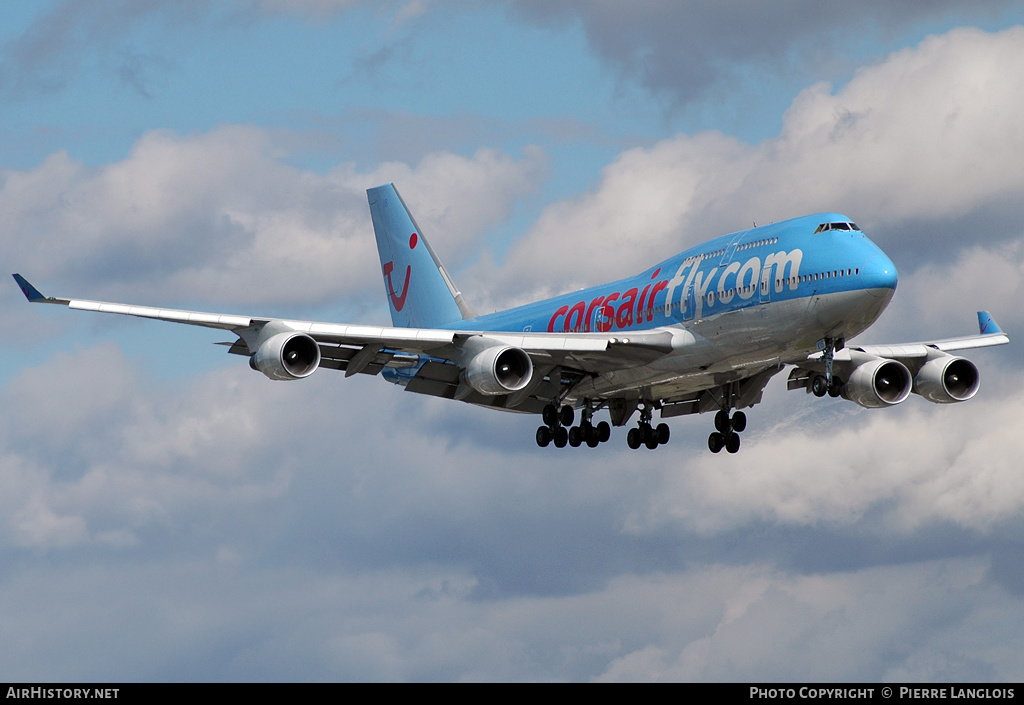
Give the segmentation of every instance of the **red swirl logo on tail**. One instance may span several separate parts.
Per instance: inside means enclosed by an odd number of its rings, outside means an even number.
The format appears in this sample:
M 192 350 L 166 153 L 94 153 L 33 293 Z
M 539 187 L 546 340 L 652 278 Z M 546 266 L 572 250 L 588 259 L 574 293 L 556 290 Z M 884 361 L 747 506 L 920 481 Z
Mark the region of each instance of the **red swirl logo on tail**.
M 387 279 L 388 291 L 391 301 L 396 311 L 401 311 L 404 307 L 408 290 L 411 273 L 411 266 L 407 266 L 404 282 L 401 295 L 396 294 L 392 278 L 392 274 L 394 267 L 393 260 L 384 264 L 383 273 Z
M 403 287 L 400 295 L 396 294 L 394 284 L 391 276 L 394 269 L 394 261 L 389 261 L 383 265 L 383 272 L 387 280 L 388 292 L 393 305 L 396 311 L 400 312 L 404 307 L 408 291 L 411 274 L 411 265 L 407 265 Z M 414 249 L 418 241 L 417 235 L 414 231 L 410 237 L 409 244 L 410 249 Z

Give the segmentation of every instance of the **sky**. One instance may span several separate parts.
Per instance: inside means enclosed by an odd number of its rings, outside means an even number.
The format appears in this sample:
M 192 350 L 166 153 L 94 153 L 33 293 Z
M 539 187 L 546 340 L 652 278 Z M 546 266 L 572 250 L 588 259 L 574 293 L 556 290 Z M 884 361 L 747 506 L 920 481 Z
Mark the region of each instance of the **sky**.
M 966 404 L 933 405 L 916 396 L 886 411 L 787 391 L 779 376 L 749 415 L 740 454 L 707 453 L 708 416 L 671 419 L 673 442 L 654 451 L 629 451 L 622 428 L 597 449 L 539 449 L 532 438 L 539 420 L 406 393 L 380 379 L 323 370 L 300 382 L 271 382 L 216 344 L 232 338 L 215 331 L 27 304 L 13 281 L 0 288 L 0 386 L 0 681 L 1024 681 L 1024 472 L 1024 370 L 1016 333 L 1024 329 L 1024 127 L 1024 2 L 930 2 L 491 0 L 109 0 L 13 1 L 0 8 L 0 259 L 49 295 L 338 322 L 389 323 L 364 189 L 393 181 L 475 311 L 489 312 L 633 273 L 713 236 L 811 212 L 848 214 L 898 265 L 899 292 L 862 342 L 889 343 L 973 334 L 978 310 L 989 310 L 1015 342 L 969 355 L 983 373 L 980 393 Z

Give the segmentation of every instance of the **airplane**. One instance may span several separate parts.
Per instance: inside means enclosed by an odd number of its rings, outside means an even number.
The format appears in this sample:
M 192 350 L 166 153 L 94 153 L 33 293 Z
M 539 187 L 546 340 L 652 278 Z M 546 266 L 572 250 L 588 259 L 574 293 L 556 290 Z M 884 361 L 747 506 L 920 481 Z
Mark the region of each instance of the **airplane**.
M 366 191 L 392 319 L 392 327 L 315 322 L 189 311 L 44 296 L 20 274 L 13 275 L 29 302 L 65 305 L 72 309 L 136 316 L 230 331 L 237 339 L 223 343 L 230 353 L 247 356 L 251 367 L 273 380 L 300 380 L 323 368 L 380 376 L 410 391 L 507 411 L 540 414 L 543 422 L 535 432 L 538 446 L 596 446 L 610 439 L 611 427 L 624 427 L 638 411 L 638 423 L 626 433 L 628 447 L 654 449 L 670 440 L 666 418 L 714 411 L 714 430 L 708 437 L 709 451 L 737 453 L 747 422 L 744 411 L 760 402 L 768 380 L 789 367 L 787 389 L 847 399 L 867 409 L 894 406 L 914 393 L 935 404 L 970 400 L 979 389 L 979 368 L 954 352 L 1009 343 L 1009 339 L 988 312 L 978 312 L 979 335 L 923 342 L 886 345 L 846 344 L 879 318 L 897 289 L 896 265 L 848 218 L 835 212 L 810 215 L 724 235 L 679 253 L 631 277 L 491 314 L 474 314 L 392 183 Z M 594 422 L 594 414 L 607 409 L 609 421 Z

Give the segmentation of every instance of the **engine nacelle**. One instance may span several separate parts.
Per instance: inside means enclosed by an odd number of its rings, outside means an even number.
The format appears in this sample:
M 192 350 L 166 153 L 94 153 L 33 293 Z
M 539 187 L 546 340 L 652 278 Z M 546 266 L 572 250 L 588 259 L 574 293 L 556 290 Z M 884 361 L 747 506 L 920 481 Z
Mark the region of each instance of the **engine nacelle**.
M 928 361 L 915 376 L 913 382 L 913 391 L 934 403 L 952 403 L 968 400 L 976 394 L 980 385 L 980 375 L 976 366 L 967 359 L 944 354 Z
M 250 358 L 250 366 L 273 380 L 292 380 L 304 378 L 312 374 L 318 367 L 321 357 L 318 344 L 313 338 L 306 334 L 298 332 L 280 332 L 264 341 Z
M 483 349 L 470 359 L 463 372 L 465 382 L 479 393 L 491 396 L 520 391 L 528 385 L 532 378 L 533 368 L 531 359 L 527 353 L 518 347 L 495 345 Z
M 911 392 L 912 384 L 911 374 L 905 365 L 897 361 L 880 358 L 874 358 L 858 364 L 844 384 L 843 393 L 844 397 L 866 408 L 881 408 L 897 404 L 905 400 Z

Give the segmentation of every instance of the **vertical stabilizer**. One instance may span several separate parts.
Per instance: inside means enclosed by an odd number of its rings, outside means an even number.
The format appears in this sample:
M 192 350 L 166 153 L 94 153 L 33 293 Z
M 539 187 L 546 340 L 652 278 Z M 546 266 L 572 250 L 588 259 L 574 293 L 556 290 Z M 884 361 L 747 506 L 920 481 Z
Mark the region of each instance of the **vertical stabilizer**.
M 394 325 L 402 327 L 433 328 L 474 316 L 424 236 L 392 183 L 366 190 L 386 289 Z

